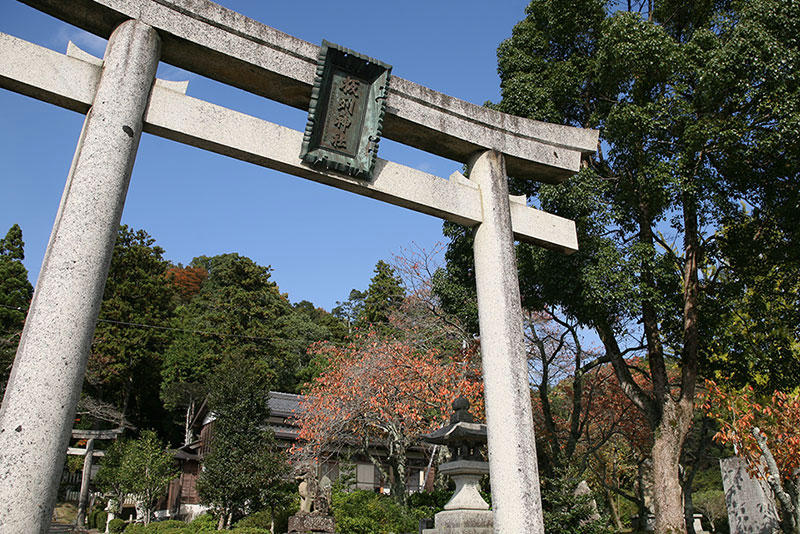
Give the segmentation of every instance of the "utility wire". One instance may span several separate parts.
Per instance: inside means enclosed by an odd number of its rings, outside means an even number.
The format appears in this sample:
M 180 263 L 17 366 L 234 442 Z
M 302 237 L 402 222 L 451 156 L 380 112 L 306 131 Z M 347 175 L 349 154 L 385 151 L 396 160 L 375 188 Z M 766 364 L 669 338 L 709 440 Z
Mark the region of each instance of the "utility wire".
M 220 332 L 212 332 L 184 329 L 180 328 L 129 322 L 121 321 L 99 318 L 98 321 L 113 324 L 142 328 L 146 328 L 179 332 L 199 335 L 225 337 L 265 341 L 274 341 L 285 340 L 285 338 L 271 337 L 262 337 L 222 333 Z M 20 311 L 27 311 L 20 307 L 15 307 L 0 304 L 0 307 Z

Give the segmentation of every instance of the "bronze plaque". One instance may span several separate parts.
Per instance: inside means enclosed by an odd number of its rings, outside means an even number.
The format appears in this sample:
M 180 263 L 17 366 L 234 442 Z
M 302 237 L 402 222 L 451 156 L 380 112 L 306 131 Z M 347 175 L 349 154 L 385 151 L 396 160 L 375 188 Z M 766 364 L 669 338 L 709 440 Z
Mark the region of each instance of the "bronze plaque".
M 380 137 L 391 66 L 323 40 L 309 111 L 309 116 L 300 158 L 312 165 L 321 166 L 356 177 L 369 179 L 373 169 Z

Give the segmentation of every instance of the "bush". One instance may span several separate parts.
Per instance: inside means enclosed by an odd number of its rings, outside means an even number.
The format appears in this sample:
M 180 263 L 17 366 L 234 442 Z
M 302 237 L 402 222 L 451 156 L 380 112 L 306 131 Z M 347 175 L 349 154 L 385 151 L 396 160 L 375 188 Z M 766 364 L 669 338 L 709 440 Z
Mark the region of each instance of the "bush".
M 414 509 L 405 507 L 397 504 L 391 498 L 368 491 L 361 490 L 348 493 L 334 490 L 332 501 L 332 509 L 337 525 L 337 532 L 341 534 L 381 534 L 389 532 L 418 532 L 419 519 L 430 516 L 431 509 L 426 507 Z
M 432 510 L 432 515 L 443 510 L 445 505 L 453 495 L 454 491 L 447 489 L 440 489 L 442 490 L 416 492 L 409 495 L 407 503 L 410 508 L 428 508 Z
M 127 524 L 123 519 L 115 518 L 109 522 L 109 533 L 114 534 L 118 534 L 123 532 L 126 528 Z
M 193 520 L 189 525 L 190 529 L 189 532 L 199 532 L 216 531 L 217 525 L 217 520 L 210 514 L 204 513 Z
M 553 478 L 543 478 L 544 486 L 542 492 L 543 520 L 546 532 L 558 532 L 562 534 L 607 534 L 611 532 L 606 520 L 600 517 L 590 495 L 574 495 L 574 490 L 579 481 L 568 472 L 560 472 Z
M 108 513 L 103 510 L 98 510 L 94 515 L 94 527 L 102 531 L 105 531 L 106 522 L 107 522 Z
M 252 528 L 270 529 L 271 525 L 271 514 L 269 510 L 261 510 L 261 511 L 248 515 L 237 522 L 234 529 Z

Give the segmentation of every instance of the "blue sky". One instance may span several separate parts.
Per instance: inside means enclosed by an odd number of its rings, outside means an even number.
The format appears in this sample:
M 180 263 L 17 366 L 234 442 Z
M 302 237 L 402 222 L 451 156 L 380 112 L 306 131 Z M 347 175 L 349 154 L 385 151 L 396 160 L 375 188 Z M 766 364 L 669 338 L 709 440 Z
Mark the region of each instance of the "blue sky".
M 150 232 L 172 262 L 188 263 L 194 256 L 237 252 L 273 269 L 273 278 L 293 302 L 308 300 L 327 309 L 346 298 L 352 288 L 366 289 L 376 262 L 413 245 L 429 249 L 442 239 L 441 220 L 146 134 L 143 135 L 121 222 Z M 228 0 L 220 3 L 272 27 L 319 45 L 324 38 L 393 65 L 393 74 L 476 104 L 499 100 L 499 79 L 496 72 L 496 48 L 523 16 L 527 0 L 478 1 L 412 0 L 397 3 L 357 0 L 289 2 Z M 0 89 L 0 235 L 16 222 L 22 227 L 26 248 L 26 266 L 35 284 L 84 116 Z M 100 57 L 106 42 L 17 2 L 0 0 L 0 31 L 64 53 L 68 40 Z M 164 64 L 159 70 L 159 78 L 190 81 L 187 94 L 300 130 L 304 129 L 307 114 Z M 378 156 L 446 177 L 462 165 L 383 139 Z

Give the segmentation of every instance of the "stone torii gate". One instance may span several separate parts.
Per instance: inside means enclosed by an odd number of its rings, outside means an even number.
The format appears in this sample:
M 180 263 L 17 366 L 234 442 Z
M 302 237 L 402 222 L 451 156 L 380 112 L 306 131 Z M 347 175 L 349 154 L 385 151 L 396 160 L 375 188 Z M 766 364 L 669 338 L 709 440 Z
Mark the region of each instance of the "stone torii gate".
M 573 222 L 528 207 L 524 198 L 509 198 L 506 175 L 552 182 L 564 180 L 579 170 L 582 155 L 596 150 L 598 132 L 520 119 L 464 102 L 396 77 L 391 80 L 383 126 L 386 137 L 468 165 L 470 180 L 455 172 L 448 180 L 379 158 L 368 181 L 311 166 L 300 159 L 303 133 L 184 95 L 185 89 L 154 79 L 159 60 L 297 108 L 309 109 L 319 47 L 295 38 L 205 0 L 23 0 L 34 7 L 109 40 L 102 65 L 73 52 L 63 55 L 0 33 L 0 86 L 87 115 L 40 273 L 0 413 L 0 534 L 47 531 L 131 172 L 142 131 L 460 223 L 475 229 L 474 256 L 478 297 L 495 532 L 527 534 L 543 532 L 538 476 L 523 339 L 521 309 L 513 239 L 569 253 L 578 249 Z

